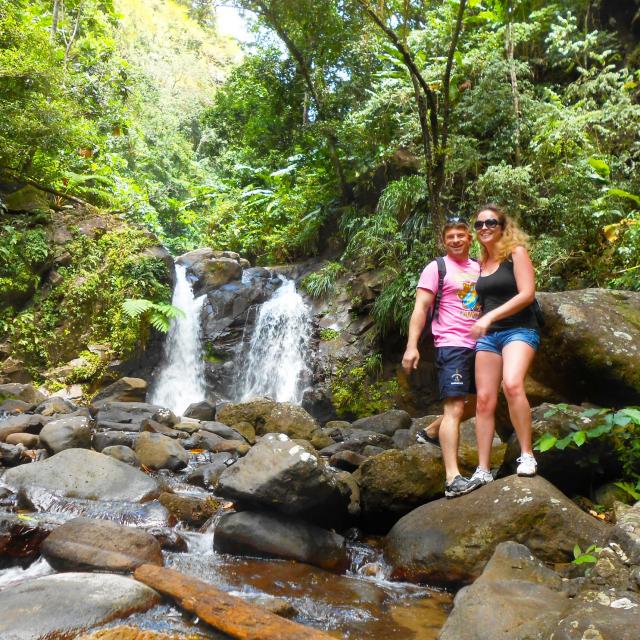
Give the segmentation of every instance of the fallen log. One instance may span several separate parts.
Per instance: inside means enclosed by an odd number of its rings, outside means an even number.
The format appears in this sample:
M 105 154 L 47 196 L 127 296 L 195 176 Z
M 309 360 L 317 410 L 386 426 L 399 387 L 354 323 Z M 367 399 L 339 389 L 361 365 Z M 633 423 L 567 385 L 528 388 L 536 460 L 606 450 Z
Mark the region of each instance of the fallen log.
M 258 606 L 250 604 L 207 583 L 174 570 L 147 564 L 139 567 L 134 573 L 134 578 L 165 595 L 172 597 L 184 609 L 195 614 L 204 622 L 238 640 L 331 640 L 332 636 L 318 630 L 310 628 L 280 617 Z

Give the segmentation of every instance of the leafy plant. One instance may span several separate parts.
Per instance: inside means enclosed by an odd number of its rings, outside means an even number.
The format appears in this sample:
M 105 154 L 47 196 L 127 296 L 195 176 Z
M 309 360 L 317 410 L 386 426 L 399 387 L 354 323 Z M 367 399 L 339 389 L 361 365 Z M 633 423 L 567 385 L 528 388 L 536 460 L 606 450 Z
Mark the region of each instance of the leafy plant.
M 577 543 L 573 549 L 574 558 L 571 563 L 576 565 L 587 564 L 594 564 L 598 561 L 597 554 L 602 552 L 603 548 L 593 544 L 588 547 L 583 551 Z
M 322 328 L 319 333 L 321 340 L 326 341 L 330 341 L 334 340 L 340 336 L 340 332 L 334 329 L 330 328 Z
M 337 278 L 344 269 L 340 263 L 334 262 L 330 262 L 317 272 L 310 274 L 301 280 L 301 286 L 312 298 L 322 298 L 333 292 Z
M 153 327 L 159 331 L 166 333 L 170 329 L 171 321 L 175 318 L 186 316 L 183 310 L 173 305 L 164 303 L 155 303 L 149 300 L 143 299 L 126 299 L 122 305 L 123 310 L 127 316 L 134 319 L 138 318 L 147 320 Z

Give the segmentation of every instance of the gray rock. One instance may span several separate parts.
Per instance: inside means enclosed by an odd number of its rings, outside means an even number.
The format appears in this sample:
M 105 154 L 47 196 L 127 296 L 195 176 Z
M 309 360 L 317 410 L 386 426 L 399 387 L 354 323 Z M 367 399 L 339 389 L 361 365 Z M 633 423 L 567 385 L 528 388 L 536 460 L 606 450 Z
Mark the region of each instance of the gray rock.
M 365 457 L 352 451 L 344 450 L 345 451 L 340 451 L 334 454 L 330 457 L 330 464 L 335 467 L 349 472 L 354 471 L 361 466 L 361 465 L 366 459 Z
M 61 575 L 51 575 L 27 581 L 0 592 L 0 636 L 5 640 L 33 640 L 37 638 L 70 636 L 75 631 L 85 630 L 128 615 L 135 611 L 145 611 L 160 602 L 160 596 L 153 590 L 139 582 L 121 575 L 80 573 L 68 573 Z
M 249 451 L 251 447 L 241 435 L 240 440 L 229 440 L 213 433 L 206 431 L 197 431 L 192 438 L 193 448 L 202 448 L 215 453 L 227 452 L 239 456 L 243 456 Z
M 196 419 L 203 421 L 214 421 L 216 414 L 216 405 L 205 400 L 196 403 L 190 404 L 184 412 L 182 416 Z
M 55 454 L 66 449 L 73 449 L 82 448 L 89 449 L 91 446 L 91 431 L 88 418 L 83 417 L 67 417 L 52 421 L 45 425 L 40 433 L 40 440 L 50 454 Z
M 124 526 L 114 522 L 84 518 L 74 518 L 52 532 L 43 543 L 41 547 L 42 553 L 49 564 L 58 571 L 88 571 L 131 572 L 141 565 L 147 563 L 162 566 L 163 564 L 160 545 L 154 536 L 137 528 Z
M 0 405 L 0 413 L 19 414 L 29 413 L 33 411 L 36 405 L 19 400 L 15 399 L 8 399 L 3 401 Z
M 385 541 L 385 558 L 392 568 L 392 576 L 413 581 L 449 584 L 469 582 L 477 578 L 500 542 L 511 540 L 524 544 L 541 560 L 547 562 L 566 562 L 573 558 L 573 546 L 578 543 L 583 549 L 592 544 L 602 544 L 609 533 L 609 527 L 583 512 L 547 481 L 539 477 L 527 478 L 510 476 L 491 483 L 469 494 L 450 501 L 441 499 L 419 507 L 399 520 L 388 534 Z
M 220 422 L 212 421 L 204 421 L 199 426 L 200 430 L 206 431 L 217 435 L 223 438 L 231 440 L 237 440 L 246 442 L 246 440 L 242 434 L 238 431 Z
M 512 640 L 546 640 L 552 636 L 552 630 L 559 617 L 569 606 L 569 601 L 565 593 L 560 591 L 562 582 L 561 577 L 536 559 L 525 546 L 512 542 L 505 542 L 498 545 L 480 577 L 470 586 L 459 592 L 454 601 L 454 608 L 439 636 L 439 640 L 493 640 L 500 637 Z
M 41 488 L 64 496 L 94 500 L 109 500 L 138 502 L 150 499 L 158 495 L 159 491 L 156 481 L 144 473 L 110 457 L 96 452 L 84 449 L 67 449 L 44 461 L 21 466 L 7 471 L 3 477 L 3 483 L 15 492 L 23 488 L 32 487 Z
M 174 439 L 185 439 L 189 436 L 183 431 L 174 429 L 166 425 L 150 419 L 145 419 L 141 424 L 141 431 L 152 433 L 158 433 Z
M 322 518 L 323 514 L 340 515 L 340 510 L 346 512 L 345 496 L 341 494 L 340 488 L 335 475 L 310 445 L 304 445 L 291 440 L 284 434 L 267 434 L 248 453 L 225 471 L 219 479 L 218 491 L 220 495 L 244 504 L 273 509 L 289 515 L 294 515 L 312 511 L 316 517 Z
M 374 455 L 387 449 L 393 447 L 393 440 L 388 436 L 375 432 L 349 428 L 351 429 L 340 429 L 339 434 L 340 441 L 321 449 L 320 453 L 324 456 L 330 456 L 337 452 L 346 450 L 356 452 L 366 456 L 372 455 L 365 453 L 365 449 L 371 446 L 375 447 Z
M 211 462 L 198 467 L 187 476 L 187 482 L 200 486 L 213 491 L 217 488 L 219 478 L 222 474 L 236 459 L 231 453 L 220 453 L 213 455 Z
M 611 533 L 611 541 L 618 543 L 628 557 L 631 564 L 640 565 L 640 500 L 632 507 L 624 511 L 620 516 Z
M 128 446 L 122 445 L 106 446 L 100 451 L 105 455 L 110 456 L 117 460 L 118 460 L 134 467 L 140 467 L 140 462 L 134 450 Z
M 69 414 L 77 411 L 78 407 L 73 403 L 60 397 L 51 397 L 42 402 L 35 408 L 35 412 L 47 416 L 52 416 L 56 414 Z
M 30 384 L 9 383 L 7 384 L 0 384 L 0 400 L 4 401 L 6 399 L 16 399 L 33 404 L 37 404 L 44 401 L 46 397 L 43 393 L 37 390 Z
M 30 461 L 30 458 L 25 453 L 25 446 L 21 444 L 11 445 L 13 444 L 0 443 L 0 463 L 4 466 L 10 467 Z
M 239 281 L 242 275 L 242 268 L 239 262 L 239 257 L 232 257 L 223 254 L 226 252 L 215 251 L 209 248 L 201 248 L 178 257 L 176 262 L 186 267 L 188 275 L 192 277 L 192 283 L 194 295 L 200 295 L 234 281 Z
M 392 410 L 384 413 L 359 419 L 352 424 L 352 428 L 381 433 L 390 437 L 399 429 L 409 429 L 411 425 L 411 418 L 407 412 L 402 410 Z
M 6 443 L 10 445 L 22 445 L 28 449 L 33 449 L 38 448 L 40 440 L 39 441 L 39 436 L 33 434 L 23 433 L 15 433 L 7 436 Z
M 244 511 L 246 512 L 224 514 L 217 525 L 214 540 L 214 547 L 218 552 L 259 557 L 289 559 L 314 565 L 327 570 L 341 573 L 348 567 L 349 561 L 347 556 L 345 539 L 341 536 L 302 521 L 277 514 Z
M 140 431 L 143 420 L 150 419 L 169 426 L 177 423 L 178 421 L 174 414 L 167 409 L 154 405 L 137 402 L 116 402 L 108 401 L 101 405 L 96 414 L 96 420 L 99 428 L 112 429 L 119 429 L 131 431 Z
M 44 424 L 50 421 L 50 418 L 39 415 L 34 415 L 25 414 L 8 417 L 4 420 L 0 421 L 0 442 L 4 441 L 8 435 L 15 433 L 28 433 L 39 434 Z
M 139 378 L 123 377 L 103 389 L 92 398 L 92 408 L 97 408 L 103 405 L 107 402 L 138 402 L 143 403 L 146 395 L 148 386 L 146 381 Z
M 409 429 L 398 429 L 393 435 L 392 440 L 395 447 L 399 449 L 405 449 L 410 446 L 416 443 L 415 439 L 413 440 L 410 439 L 410 434 Z
M 135 447 L 135 452 L 141 464 L 151 469 L 168 469 L 174 471 L 179 470 L 187 466 L 188 462 L 188 454 L 184 448 L 176 441 L 164 435 L 142 432 L 136 440 Z
M 95 450 L 99 452 L 103 451 L 106 447 L 119 446 L 125 446 L 131 448 L 135 447 L 135 442 L 138 434 L 125 431 L 113 430 L 115 431 L 106 431 L 95 433 L 93 437 L 92 445 Z

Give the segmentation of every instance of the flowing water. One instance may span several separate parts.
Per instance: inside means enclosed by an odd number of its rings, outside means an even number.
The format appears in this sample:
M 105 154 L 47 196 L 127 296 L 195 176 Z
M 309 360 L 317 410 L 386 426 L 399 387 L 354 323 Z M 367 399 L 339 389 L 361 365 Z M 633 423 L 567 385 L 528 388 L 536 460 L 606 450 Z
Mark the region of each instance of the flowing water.
M 282 284 L 272 297 L 259 308 L 254 330 L 251 340 L 246 347 L 242 360 L 239 389 L 239 400 L 245 400 L 258 396 L 267 396 L 279 402 L 291 402 L 299 404 L 302 398 L 302 392 L 308 382 L 311 371 L 309 365 L 310 354 L 309 345 L 312 329 L 309 310 L 295 287 L 295 282 L 281 277 Z
M 189 405 L 205 399 L 204 374 L 204 361 L 202 347 L 200 317 L 205 296 L 194 298 L 193 292 L 186 275 L 186 267 L 176 263 L 176 283 L 173 295 L 172 304 L 182 310 L 184 314 L 172 320 L 165 344 L 164 363 L 149 398 L 149 402 L 170 409 L 178 415 L 182 415 Z

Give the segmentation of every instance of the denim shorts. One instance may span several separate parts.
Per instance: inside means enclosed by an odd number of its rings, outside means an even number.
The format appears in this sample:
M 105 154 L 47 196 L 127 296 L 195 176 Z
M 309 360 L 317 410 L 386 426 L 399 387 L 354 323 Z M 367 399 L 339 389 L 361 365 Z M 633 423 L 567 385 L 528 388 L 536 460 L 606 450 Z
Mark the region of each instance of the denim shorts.
M 465 397 L 476 393 L 475 382 L 475 352 L 473 348 L 444 346 L 436 348 L 436 364 L 438 372 L 438 383 L 440 400 L 452 397 Z
M 540 335 L 538 329 L 524 328 L 515 328 L 511 329 L 498 330 L 490 333 L 478 339 L 475 348 L 476 352 L 481 351 L 487 351 L 501 355 L 504 347 L 508 344 L 515 341 L 524 342 L 537 351 L 540 345 Z

